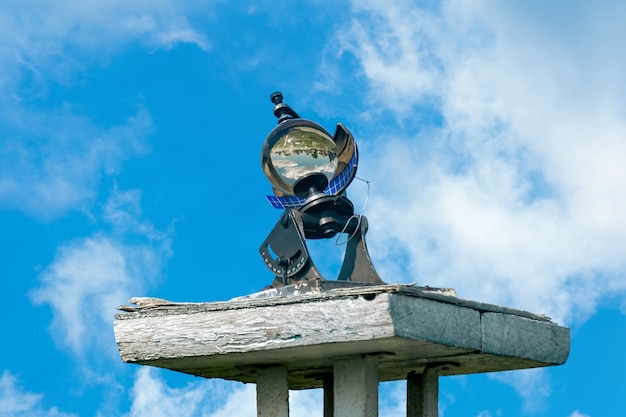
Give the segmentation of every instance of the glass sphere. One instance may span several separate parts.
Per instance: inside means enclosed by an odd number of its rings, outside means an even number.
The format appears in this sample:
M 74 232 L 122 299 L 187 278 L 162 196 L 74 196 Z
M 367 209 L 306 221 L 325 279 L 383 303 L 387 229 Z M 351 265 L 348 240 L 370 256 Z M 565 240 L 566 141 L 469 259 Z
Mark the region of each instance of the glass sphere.
M 308 174 L 315 173 L 323 173 L 330 182 L 336 173 L 338 165 L 337 146 L 328 133 L 319 126 L 311 122 L 296 118 L 296 120 L 283 123 L 287 126 L 279 126 L 268 136 L 262 154 L 262 163 L 265 174 L 275 189 L 287 195 L 294 195 L 293 185 L 299 179 Z M 300 123 L 295 123 L 297 119 Z

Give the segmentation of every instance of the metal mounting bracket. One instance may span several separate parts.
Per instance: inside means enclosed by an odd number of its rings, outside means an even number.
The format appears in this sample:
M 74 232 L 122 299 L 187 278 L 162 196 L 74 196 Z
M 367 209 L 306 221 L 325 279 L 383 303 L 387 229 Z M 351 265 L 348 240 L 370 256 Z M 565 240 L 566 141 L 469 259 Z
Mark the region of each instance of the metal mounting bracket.
M 289 209 L 284 212 L 279 220 L 259 249 L 260 254 L 267 268 L 276 276 L 271 286 L 275 288 L 295 283 L 302 280 L 324 280 L 323 276 L 315 266 L 310 256 L 306 243 L 303 213 L 295 209 Z M 366 218 L 362 215 L 359 219 L 353 217 L 345 222 L 358 221 L 355 226 L 345 228 L 347 232 L 352 233 L 346 244 L 346 250 L 343 263 L 337 280 L 377 284 L 385 284 L 375 270 L 371 262 L 364 238 L 368 225 Z

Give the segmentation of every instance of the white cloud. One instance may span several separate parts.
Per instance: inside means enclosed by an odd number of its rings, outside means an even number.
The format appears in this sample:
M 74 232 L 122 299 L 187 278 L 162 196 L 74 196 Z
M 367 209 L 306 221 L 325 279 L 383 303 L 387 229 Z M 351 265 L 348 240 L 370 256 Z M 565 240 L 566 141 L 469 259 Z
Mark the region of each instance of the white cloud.
M 211 410 L 205 411 L 201 417 L 227 417 L 231 416 L 254 417 L 257 415 L 256 400 L 256 387 L 253 383 L 242 386 L 224 382 L 226 381 L 214 381 L 214 386 L 223 385 L 224 389 L 230 389 L 226 396 L 214 395 L 209 403 L 213 405 Z
M 25 211 L 42 218 L 51 218 L 61 215 L 70 210 L 87 210 L 96 196 L 97 188 L 102 175 L 113 175 L 119 171 L 121 163 L 130 157 L 145 154 L 148 148 L 146 138 L 153 130 L 152 121 L 145 109 L 139 109 L 136 115 L 128 118 L 125 124 L 108 128 L 97 128 L 88 119 L 73 114 L 68 108 L 44 114 L 22 112 L 9 119 L 6 114 L 0 116 L 4 123 L 7 136 L 0 144 L 0 206 Z
M 621 21 L 626 14 L 624 7 L 577 4 L 554 8 L 540 5 L 496 6 L 483 2 L 451 1 L 432 9 L 420 9 L 408 2 L 383 7 L 375 2 L 355 2 L 354 8 L 362 15 L 338 36 L 342 54 L 356 57 L 368 82 L 367 98 L 378 103 L 375 111 L 392 113 L 400 126 L 413 126 L 408 117 L 421 112 L 439 113 L 443 122 L 390 136 L 388 127 L 361 139 L 360 175 L 373 182 L 367 213 L 371 223 L 368 243 L 377 268 L 387 282 L 408 281 L 455 288 L 460 296 L 549 314 L 561 324 L 585 320 L 607 294 L 625 294 L 626 284 L 621 277 L 626 271 L 626 167 L 626 102 L 626 66 L 623 51 L 614 43 L 626 33 Z M 571 42 L 574 31 L 581 42 Z
M 348 30 L 342 28 L 332 52 L 340 55 L 348 53 L 355 55 L 362 67 L 362 73 L 371 84 L 371 92 L 368 96 L 370 102 L 377 103 L 384 101 L 384 105 L 398 111 L 407 111 L 410 104 L 417 103 L 436 94 L 443 75 L 440 71 L 439 58 L 433 55 L 431 43 L 440 19 L 434 14 L 421 9 L 416 9 L 400 3 L 389 4 L 373 1 L 355 2 L 353 6 L 356 12 L 365 12 L 369 15 L 364 19 L 354 18 L 350 23 Z
M 590 417 L 589 415 L 581 413 L 579 410 L 576 410 L 567 417 Z
M 45 3 L 27 0 L 0 3 L 0 121 L 4 127 L 0 135 L 0 207 L 21 210 L 42 218 L 53 218 L 72 210 L 87 210 L 97 191 L 101 175 L 111 175 L 117 172 L 121 163 L 131 157 L 144 154 L 147 149 L 145 138 L 153 132 L 152 120 L 145 108 L 128 117 L 125 123 L 117 126 L 99 126 L 79 111 L 73 103 L 53 104 L 44 109 L 33 104 L 47 101 L 51 87 L 57 85 L 74 86 L 83 70 L 94 64 L 105 64 L 125 47 L 138 44 L 150 50 L 171 48 L 181 43 L 191 43 L 204 50 L 209 50 L 209 42 L 186 17 L 189 12 L 203 10 L 206 5 L 203 1 L 182 4 L 171 0 L 145 1 L 90 1 L 63 0 Z
M 357 58 L 369 87 L 364 94 L 366 100 L 377 103 L 372 119 L 389 118 L 382 130 L 379 124 L 360 140 L 361 154 L 360 175 L 373 182 L 366 214 L 370 219 L 369 248 L 378 272 L 388 282 L 416 282 L 423 285 L 454 287 L 460 296 L 545 313 L 564 324 L 585 321 L 609 295 L 626 299 L 626 217 L 626 111 L 626 59 L 618 43 L 626 33 L 621 23 L 626 15 L 625 6 L 606 3 L 599 5 L 528 2 L 495 6 L 489 2 L 449 1 L 426 10 L 405 1 L 389 7 L 372 2 L 354 2 L 354 9 L 362 14 L 337 36 L 342 54 Z M 523 399 L 525 412 L 541 409 L 550 394 L 550 382 L 544 369 L 501 374 L 493 378 L 512 386 Z M 429 126 L 419 122 L 422 113 L 440 114 L 440 119 Z
M 0 381 L 0 412 L 4 415 L 10 414 L 15 415 L 22 414 L 32 409 L 41 399 L 41 395 L 26 392 L 22 392 L 16 385 L 16 378 L 7 371 L 5 370 Z
M 536 414 L 545 410 L 548 401 L 552 392 L 550 378 L 546 369 L 538 368 L 530 369 L 489 374 L 489 377 L 512 387 L 523 400 L 522 412 L 525 414 Z
M 168 248 L 170 237 L 172 230 L 161 231 L 143 217 L 141 206 L 141 199 L 142 195 L 141 190 L 137 189 L 131 190 L 119 190 L 116 183 L 107 202 L 103 205 L 102 214 L 102 219 L 113 227 L 112 231 L 117 235 L 128 237 L 133 236 L 138 236 L 148 241 L 156 243 L 165 243 L 164 249 Z M 155 275 L 156 271 L 150 271 L 149 276 Z
M 131 391 L 132 401 L 131 409 L 124 417 L 168 417 L 174 415 L 181 417 L 228 417 L 232 416 L 251 417 L 256 416 L 256 388 L 254 384 L 242 384 L 218 380 L 196 380 L 179 389 L 168 386 L 155 368 L 143 367 L 137 372 L 135 382 Z
M 139 200 L 140 194 L 134 191 L 120 192 L 116 190 L 107 205 L 105 220 L 112 222 L 114 226 L 112 237 L 99 232 L 87 238 L 74 240 L 60 247 L 53 262 L 39 275 L 42 286 L 31 293 L 33 301 L 39 304 L 50 304 L 54 314 L 52 326 L 54 338 L 80 356 L 88 347 L 97 347 L 98 353 L 105 346 L 113 348 L 114 344 L 110 323 L 116 307 L 152 284 L 160 275 L 164 262 L 171 256 L 169 235 L 155 230 L 153 226 L 140 219 Z M 125 240 L 115 237 L 116 230 L 124 233 Z
M 32 297 L 37 304 L 48 303 L 54 311 L 53 336 L 69 347 L 76 353 L 81 353 L 85 348 L 102 340 L 102 335 L 110 333 L 110 322 L 116 306 L 131 296 L 133 289 L 140 285 L 142 277 L 132 275 L 127 264 L 132 259 L 129 252 L 143 252 L 149 258 L 141 262 L 154 260 L 154 254 L 144 248 L 127 248 L 115 241 L 103 235 L 98 235 L 83 239 L 79 239 L 60 248 L 53 262 L 41 275 L 42 287 L 33 292 Z
M 389 417 L 406 415 L 406 402 L 407 390 L 406 381 L 395 381 L 391 382 L 386 382 L 379 384 L 379 413 L 380 417 Z
M 155 417 L 176 415 L 182 417 L 229 417 L 233 416 L 248 417 L 253 417 L 257 415 L 256 402 L 256 384 L 243 384 L 220 380 L 200 380 L 200 382 L 192 382 L 181 388 L 175 388 L 169 387 L 156 370 L 148 367 L 144 367 L 138 371 L 132 391 L 132 400 L 131 411 L 124 417 Z M 302 390 L 298 391 L 290 391 L 290 415 L 323 416 L 323 402 L 321 390 Z
M 156 368 L 142 367 L 137 373 L 131 394 L 132 400 L 131 410 L 123 417 L 155 417 L 175 415 L 181 417 L 253 417 L 257 415 L 256 404 L 256 385 L 239 383 L 221 380 L 196 380 L 180 388 L 169 387 Z M 290 391 L 289 402 L 290 415 L 299 416 L 323 417 L 323 391 L 319 389 Z M 389 395 L 381 396 L 380 416 L 391 416 L 405 413 L 405 385 L 401 383 L 385 384 L 392 389 Z
M 210 405 L 211 401 L 207 397 L 212 391 L 211 384 L 206 381 L 191 383 L 183 388 L 169 388 L 153 369 L 144 366 L 138 372 L 132 391 L 132 405 L 127 417 L 155 417 L 176 415 L 182 417 L 189 417 L 202 415 L 202 408 Z M 225 392 L 220 391 L 216 398 L 224 398 Z
M 43 395 L 29 392 L 25 390 L 21 387 L 17 378 L 9 372 L 5 370 L 0 378 L 0 414 L 4 417 L 76 417 L 76 415 L 64 413 L 54 407 L 47 409 L 42 405 Z
M 78 51 L 98 51 L 101 57 L 91 56 L 88 60 L 105 58 L 120 47 L 134 42 L 153 48 L 170 47 L 177 43 L 192 43 L 205 50 L 210 49 L 209 41 L 193 27 L 185 15 L 192 11 L 199 11 L 209 6 L 203 1 L 182 3 L 169 0 L 124 2 L 119 0 L 82 2 L 74 0 L 62 0 L 51 3 L 43 3 L 31 0 L 5 3 L 0 8 L 0 53 L 8 58 L 1 66 L 15 69 L 14 64 L 19 63 L 22 69 L 40 76 L 61 80 L 65 78 L 64 69 L 81 67 L 80 58 L 74 54 Z

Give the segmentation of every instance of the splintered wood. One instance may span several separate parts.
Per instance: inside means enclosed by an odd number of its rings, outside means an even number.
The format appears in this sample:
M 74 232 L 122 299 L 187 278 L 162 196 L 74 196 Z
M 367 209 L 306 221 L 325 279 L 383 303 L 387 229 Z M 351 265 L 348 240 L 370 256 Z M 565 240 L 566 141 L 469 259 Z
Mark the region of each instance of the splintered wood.
M 290 389 L 322 387 L 325 375 L 331 374 L 336 361 L 366 355 L 376 363 L 379 381 L 405 379 L 410 372 L 422 372 L 429 366 L 438 365 L 439 375 L 464 374 L 557 365 L 565 362 L 569 353 L 569 329 L 556 325 L 544 316 L 518 310 L 460 299 L 445 292 L 403 285 L 378 285 L 298 294 L 240 298 L 232 301 L 207 303 L 177 303 L 159 299 L 126 309 L 117 316 L 113 327 L 122 359 L 126 362 L 156 366 L 204 377 L 229 379 L 255 383 L 259 367 L 279 366 L 286 367 Z

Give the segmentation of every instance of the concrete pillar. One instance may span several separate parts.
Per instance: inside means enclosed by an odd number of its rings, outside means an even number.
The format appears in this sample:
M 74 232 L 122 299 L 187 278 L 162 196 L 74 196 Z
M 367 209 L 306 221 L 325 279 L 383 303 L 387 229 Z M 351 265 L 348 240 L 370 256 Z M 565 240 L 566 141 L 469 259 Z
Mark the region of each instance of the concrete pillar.
M 257 377 L 256 385 L 257 395 L 257 417 L 289 417 L 289 391 L 287 373 L 287 368 L 283 366 L 275 366 L 257 370 Z
M 407 377 L 407 417 L 438 417 L 438 376 L 437 369 L 433 367 L 427 367 L 422 374 L 418 374 L 414 372 L 410 372 Z
M 363 356 L 358 357 L 335 361 L 333 369 L 334 377 L 334 416 L 367 417 L 378 417 L 378 372 L 376 360 Z
M 323 417 L 334 417 L 334 382 L 332 374 L 328 374 L 323 377 L 323 384 L 324 404 Z

